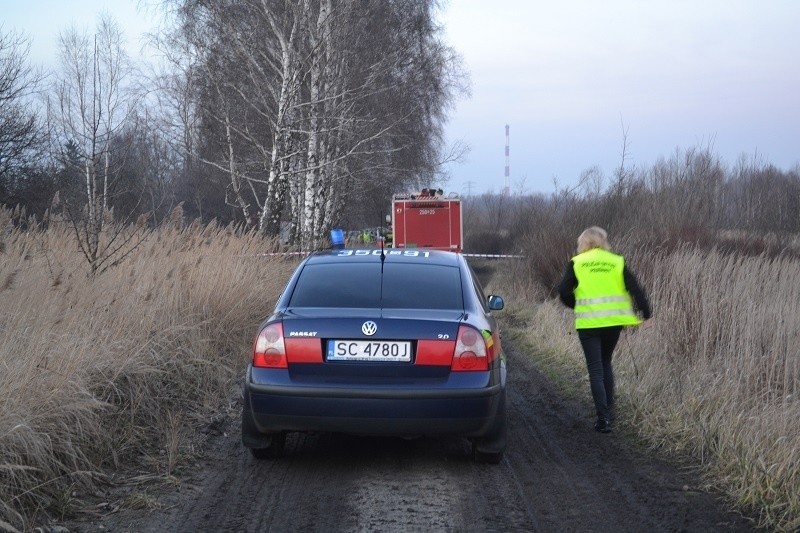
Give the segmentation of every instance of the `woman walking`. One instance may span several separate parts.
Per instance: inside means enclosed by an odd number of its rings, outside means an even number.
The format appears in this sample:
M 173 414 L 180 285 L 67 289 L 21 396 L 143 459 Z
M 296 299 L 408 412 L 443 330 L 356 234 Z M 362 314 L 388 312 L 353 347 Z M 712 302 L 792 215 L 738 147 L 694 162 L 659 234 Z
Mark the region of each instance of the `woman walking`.
M 623 327 L 641 325 L 650 327 L 651 310 L 647 297 L 632 272 L 628 269 L 622 256 L 612 253 L 609 249 L 606 231 L 595 225 L 582 232 L 578 239 L 577 255 L 570 260 L 559 286 L 559 295 L 562 302 L 575 311 L 575 325 L 585 356 L 592 394 L 597 414 L 596 430 L 602 433 L 610 433 L 612 428 L 614 401 L 614 380 L 612 362 L 613 352 Z

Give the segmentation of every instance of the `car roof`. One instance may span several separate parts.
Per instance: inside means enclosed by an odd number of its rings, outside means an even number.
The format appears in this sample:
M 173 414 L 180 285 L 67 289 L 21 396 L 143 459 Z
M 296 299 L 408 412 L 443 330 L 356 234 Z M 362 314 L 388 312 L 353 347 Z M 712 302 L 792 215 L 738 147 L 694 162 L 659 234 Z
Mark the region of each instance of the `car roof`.
M 460 257 L 458 253 L 447 251 L 423 249 L 384 248 L 383 252 L 385 261 L 395 263 L 422 263 L 436 265 L 456 267 L 460 267 Z M 306 264 L 338 263 L 357 262 L 377 263 L 381 262 L 381 248 L 349 248 L 347 249 L 316 251 L 306 259 Z

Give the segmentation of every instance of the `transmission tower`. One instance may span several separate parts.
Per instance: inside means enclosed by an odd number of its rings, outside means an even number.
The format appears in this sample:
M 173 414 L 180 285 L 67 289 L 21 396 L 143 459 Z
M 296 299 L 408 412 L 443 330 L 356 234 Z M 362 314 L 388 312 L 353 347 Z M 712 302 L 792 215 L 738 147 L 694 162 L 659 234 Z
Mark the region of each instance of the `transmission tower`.
M 472 191 L 473 187 L 475 184 L 475 182 L 470 180 L 471 181 L 466 181 L 465 183 L 467 190 L 466 196 L 471 197 L 472 195 Z

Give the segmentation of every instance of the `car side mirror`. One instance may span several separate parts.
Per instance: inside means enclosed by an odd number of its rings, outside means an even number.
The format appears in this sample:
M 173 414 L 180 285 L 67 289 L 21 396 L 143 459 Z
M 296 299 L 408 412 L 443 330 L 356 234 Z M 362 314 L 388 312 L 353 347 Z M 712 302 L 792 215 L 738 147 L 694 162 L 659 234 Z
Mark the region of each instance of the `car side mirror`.
M 488 298 L 488 307 L 490 310 L 497 311 L 504 309 L 504 300 L 501 296 L 495 295 L 490 295 Z

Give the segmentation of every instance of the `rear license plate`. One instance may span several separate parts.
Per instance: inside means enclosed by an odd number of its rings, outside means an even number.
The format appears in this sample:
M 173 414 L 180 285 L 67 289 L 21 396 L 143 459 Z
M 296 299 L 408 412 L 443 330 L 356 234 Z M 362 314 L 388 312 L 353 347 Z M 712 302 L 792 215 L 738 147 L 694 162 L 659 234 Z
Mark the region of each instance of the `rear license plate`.
M 380 361 L 411 362 L 411 341 L 372 341 L 350 340 L 329 340 L 327 346 L 327 361 Z

